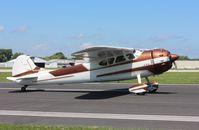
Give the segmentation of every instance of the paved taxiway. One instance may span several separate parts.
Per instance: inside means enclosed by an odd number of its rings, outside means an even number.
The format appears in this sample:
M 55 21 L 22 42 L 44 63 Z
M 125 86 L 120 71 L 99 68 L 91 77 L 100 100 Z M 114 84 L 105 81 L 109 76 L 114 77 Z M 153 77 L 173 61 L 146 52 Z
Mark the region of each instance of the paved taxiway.
M 0 83 L 0 122 L 7 123 L 36 124 L 59 124 L 72 125 L 95 126 L 120 127 L 121 128 L 150 128 L 173 129 L 198 129 L 199 125 L 199 85 L 161 85 L 158 93 L 154 94 L 148 94 L 144 96 L 138 96 L 133 94 L 129 94 L 127 89 L 131 84 L 74 84 L 58 86 L 57 85 L 45 86 L 36 86 L 32 87 L 26 92 L 20 92 L 19 88 L 16 84 L 8 83 Z

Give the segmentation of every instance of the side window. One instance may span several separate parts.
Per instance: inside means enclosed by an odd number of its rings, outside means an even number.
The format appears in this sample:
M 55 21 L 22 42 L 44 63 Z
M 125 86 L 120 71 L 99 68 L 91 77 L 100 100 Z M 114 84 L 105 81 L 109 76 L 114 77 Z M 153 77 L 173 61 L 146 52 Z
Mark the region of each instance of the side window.
M 117 63 L 120 62 L 125 61 L 125 57 L 122 55 L 117 57 L 115 62 Z
M 101 60 L 103 61 L 99 62 L 99 65 L 104 66 L 106 66 L 108 64 L 107 61 L 108 60 Z
M 116 58 L 108 58 L 108 62 L 110 65 L 114 63 L 114 59 Z
M 127 55 L 126 53 L 126 57 L 130 60 L 135 58 L 135 57 L 132 53 L 128 53 Z

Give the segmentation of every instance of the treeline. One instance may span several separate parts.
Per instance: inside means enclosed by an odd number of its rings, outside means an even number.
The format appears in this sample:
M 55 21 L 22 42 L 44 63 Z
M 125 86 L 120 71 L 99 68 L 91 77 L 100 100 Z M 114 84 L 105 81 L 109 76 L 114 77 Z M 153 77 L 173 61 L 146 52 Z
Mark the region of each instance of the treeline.
M 67 58 L 62 52 L 58 52 L 50 56 L 42 57 L 42 58 L 46 60 L 57 59 L 67 59 Z
M 13 54 L 12 49 L 0 49 L 0 62 L 4 62 L 14 59 L 20 55 L 24 54 L 23 53 L 17 52 Z
M 6 62 L 16 58 L 20 55 L 24 54 L 23 53 L 19 52 L 17 52 L 13 54 L 12 49 L 0 49 L 0 62 Z M 57 59 L 67 59 L 67 58 L 62 52 L 58 52 L 50 56 L 42 57 L 40 57 L 46 60 Z
M 193 61 L 199 60 L 199 58 L 190 58 L 187 56 L 179 56 L 179 59 L 177 60 L 193 60 L 191 61 L 195 60 Z
M 179 59 L 177 60 L 193 60 L 191 59 L 187 56 L 179 56 Z

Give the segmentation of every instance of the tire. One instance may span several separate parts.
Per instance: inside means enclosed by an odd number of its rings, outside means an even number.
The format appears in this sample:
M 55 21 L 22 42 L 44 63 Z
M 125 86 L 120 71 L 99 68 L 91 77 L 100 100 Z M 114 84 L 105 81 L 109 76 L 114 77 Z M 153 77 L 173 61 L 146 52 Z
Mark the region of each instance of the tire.
M 25 86 L 21 87 L 21 91 L 24 92 L 25 92 L 27 87 L 29 86 L 27 85 L 23 85 Z

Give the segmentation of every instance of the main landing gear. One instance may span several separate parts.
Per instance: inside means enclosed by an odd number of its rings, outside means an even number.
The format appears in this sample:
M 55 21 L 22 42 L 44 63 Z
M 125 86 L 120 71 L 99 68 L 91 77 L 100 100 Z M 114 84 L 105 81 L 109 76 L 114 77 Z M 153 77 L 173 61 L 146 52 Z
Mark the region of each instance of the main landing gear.
M 148 78 L 149 77 L 145 77 L 145 78 L 147 82 L 148 83 L 142 83 L 141 79 L 141 75 L 139 74 L 137 75 L 138 83 L 139 84 L 134 85 L 129 88 L 129 91 L 130 93 L 134 93 L 138 95 L 144 95 L 148 92 L 149 93 L 154 93 L 158 90 L 158 86 L 159 86 L 158 82 L 154 81 L 155 82 L 150 82 Z
M 27 85 L 23 85 L 25 86 L 21 87 L 21 91 L 24 92 L 25 92 L 27 87 L 29 86 Z

